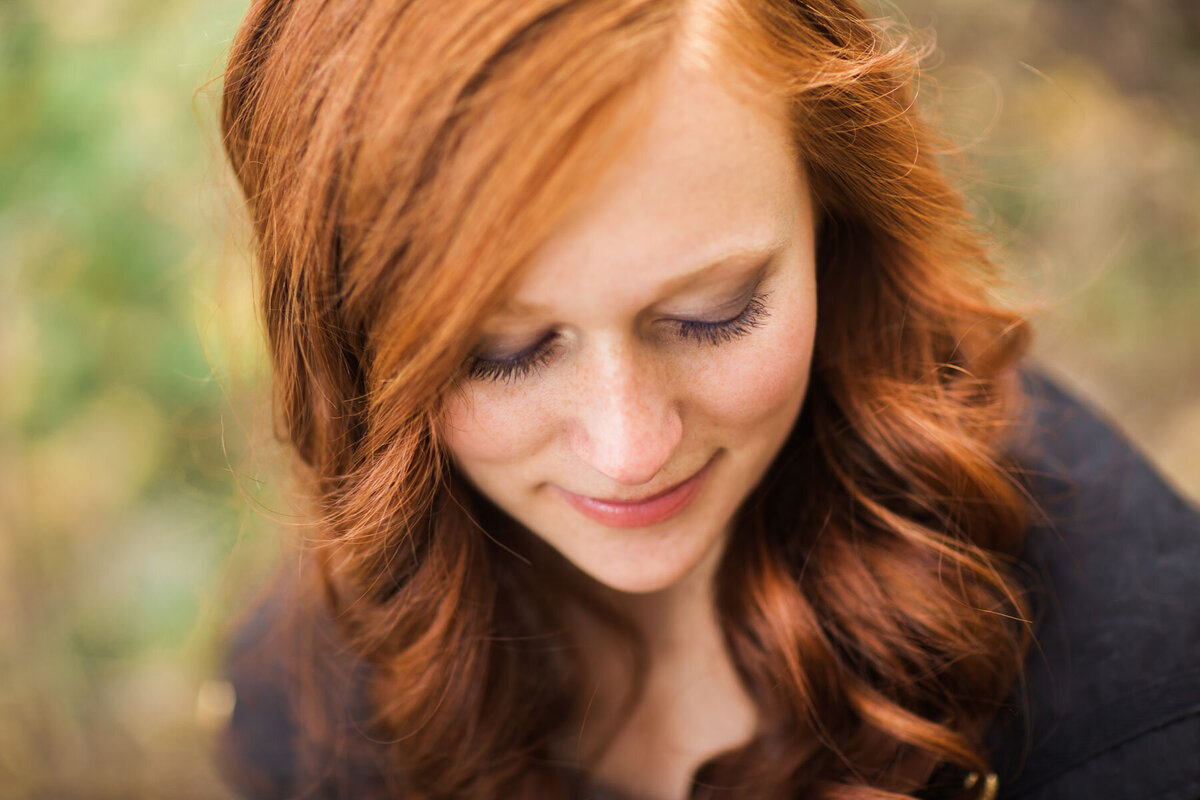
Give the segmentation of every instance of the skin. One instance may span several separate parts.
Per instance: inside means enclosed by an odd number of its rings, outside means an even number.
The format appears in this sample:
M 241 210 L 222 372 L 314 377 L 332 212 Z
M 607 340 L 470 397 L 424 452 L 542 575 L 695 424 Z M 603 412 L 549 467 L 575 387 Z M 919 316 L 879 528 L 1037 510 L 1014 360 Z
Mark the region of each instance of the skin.
M 645 633 L 652 654 L 648 684 L 640 705 L 590 768 L 600 780 L 644 797 L 683 798 L 695 766 L 716 752 L 746 739 L 754 730 L 755 712 L 731 665 L 712 609 L 711 583 L 738 507 L 764 474 L 795 423 L 807 388 L 816 320 L 815 229 L 812 198 L 780 110 L 702 67 L 677 58 L 662 69 L 656 111 L 645 130 L 541 247 L 504 312 L 489 320 L 475 353 L 489 359 L 513 356 L 553 335 L 550 351 L 535 369 L 505 381 L 469 378 L 444 409 L 440 432 L 459 470 L 485 495 L 596 581 Z M 621 529 L 587 518 L 565 500 L 561 490 L 592 498 L 635 499 L 657 494 L 708 466 L 700 490 L 681 513 L 654 525 Z M 757 291 L 767 312 L 743 334 L 715 344 L 681 335 L 678 320 L 720 322 L 741 312 Z M 599 733 L 621 687 L 600 676 L 588 726 Z M 581 621 L 580 636 L 602 666 L 610 656 L 601 630 Z M 586 749 L 589 731 L 581 722 L 580 747 Z

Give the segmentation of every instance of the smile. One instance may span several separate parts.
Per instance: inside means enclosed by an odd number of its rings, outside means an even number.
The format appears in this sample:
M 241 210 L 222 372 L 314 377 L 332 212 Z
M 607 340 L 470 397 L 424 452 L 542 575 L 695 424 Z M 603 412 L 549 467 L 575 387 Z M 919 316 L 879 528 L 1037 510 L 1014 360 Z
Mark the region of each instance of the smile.
M 572 507 L 589 518 L 608 526 L 626 528 L 649 526 L 667 520 L 684 510 L 701 489 L 713 460 L 708 463 L 690 478 L 662 492 L 634 501 L 599 499 L 575 494 L 559 487 L 555 487 Z

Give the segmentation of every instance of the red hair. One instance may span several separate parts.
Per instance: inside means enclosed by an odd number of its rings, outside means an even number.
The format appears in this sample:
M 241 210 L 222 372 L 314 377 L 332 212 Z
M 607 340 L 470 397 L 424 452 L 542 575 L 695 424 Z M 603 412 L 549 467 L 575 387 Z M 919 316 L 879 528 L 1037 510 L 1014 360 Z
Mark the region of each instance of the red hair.
M 572 773 L 554 765 L 554 746 L 583 701 L 579 658 L 555 598 L 579 593 L 563 560 L 523 532 L 455 474 L 435 434 L 435 420 L 484 319 L 519 279 L 521 268 L 565 212 L 600 176 L 648 110 L 647 75 L 679 52 L 706 53 L 715 69 L 731 63 L 758 89 L 785 97 L 797 146 L 820 210 L 817 339 L 805 409 L 778 459 L 744 505 L 717 577 L 718 610 L 732 659 L 760 711 L 761 729 L 747 745 L 710 759 L 697 773 L 695 796 L 858 798 L 909 796 L 943 760 L 983 771 L 982 731 L 1017 676 L 1028 641 L 1024 602 L 1005 566 L 1026 530 L 1026 506 L 1003 453 L 1017 399 L 1010 368 L 1025 347 L 1025 325 L 988 301 L 993 269 L 956 191 L 947 183 L 911 95 L 919 53 L 888 41 L 851 0 L 715 0 L 703 6 L 678 0 L 255 0 L 232 48 L 224 91 L 223 140 L 253 216 L 264 314 L 278 391 L 280 432 L 294 447 L 312 491 L 314 539 L 303 553 L 312 584 L 295 624 L 334 620 L 337 639 L 365 666 L 373 752 L 394 786 L 410 798 L 555 798 L 574 792 Z M 298 703 L 320 710 L 318 680 L 302 683 Z M 302 735 L 317 739 L 322 719 L 308 715 Z

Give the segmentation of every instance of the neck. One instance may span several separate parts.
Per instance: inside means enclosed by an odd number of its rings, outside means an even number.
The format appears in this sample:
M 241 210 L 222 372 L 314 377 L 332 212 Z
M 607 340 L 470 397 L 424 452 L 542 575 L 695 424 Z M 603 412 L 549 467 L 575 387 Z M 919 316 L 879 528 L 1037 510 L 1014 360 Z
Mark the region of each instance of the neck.
M 633 681 L 634 662 L 621 656 L 629 652 L 615 633 L 593 619 L 581 618 L 575 627 L 590 673 L 592 693 L 586 714 L 578 722 L 578 759 L 595 780 L 635 797 L 675 800 L 686 796 L 695 769 L 715 754 L 743 743 L 753 734 L 758 714 L 740 681 L 727 650 L 714 603 L 714 580 L 721 553 L 715 552 L 679 583 L 657 592 L 634 595 L 604 589 L 604 599 L 634 626 L 644 647 L 645 669 L 639 695 Z
M 650 661 L 673 660 L 701 650 L 709 650 L 712 643 L 720 640 L 721 634 L 715 606 L 714 588 L 716 571 L 721 553 L 715 548 L 713 552 L 688 575 L 670 587 L 651 593 L 629 594 L 609 590 L 605 599 L 634 625 L 646 644 Z

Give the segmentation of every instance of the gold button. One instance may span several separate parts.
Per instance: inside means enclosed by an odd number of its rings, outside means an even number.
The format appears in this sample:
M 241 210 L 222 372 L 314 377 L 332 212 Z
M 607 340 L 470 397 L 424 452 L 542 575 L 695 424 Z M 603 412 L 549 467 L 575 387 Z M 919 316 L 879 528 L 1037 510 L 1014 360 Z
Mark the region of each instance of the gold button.
M 994 773 L 988 773 L 983 780 L 983 784 L 976 796 L 977 800 L 994 800 L 998 792 L 999 785 L 998 776 Z M 976 772 L 970 772 L 965 776 L 963 784 L 964 788 L 970 790 L 980 783 L 980 775 Z

